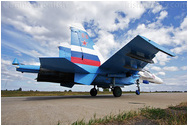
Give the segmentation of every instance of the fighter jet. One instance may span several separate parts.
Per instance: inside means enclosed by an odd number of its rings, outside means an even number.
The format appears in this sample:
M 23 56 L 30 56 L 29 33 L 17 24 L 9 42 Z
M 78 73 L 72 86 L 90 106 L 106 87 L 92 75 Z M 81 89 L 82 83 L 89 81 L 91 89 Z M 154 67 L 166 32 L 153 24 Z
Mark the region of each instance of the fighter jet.
M 75 84 L 84 85 L 91 85 L 95 86 L 90 91 L 91 96 L 97 96 L 97 91 L 96 87 L 109 88 L 111 89 L 115 97 L 121 97 L 122 93 L 121 87 L 128 86 L 133 84 L 137 84 L 138 90 L 135 91 L 138 96 L 140 93 L 140 83 L 146 83 L 144 84 L 155 83 L 160 84 L 164 82 L 160 78 L 153 74 L 148 71 L 144 70 L 144 68 L 148 63 L 152 64 L 154 63 L 153 59 L 159 51 L 160 51 L 172 57 L 176 55 L 169 50 L 146 38 L 144 36 L 138 35 L 134 38 L 127 44 L 123 47 L 107 60 L 102 64 L 102 59 L 95 47 L 94 43 L 89 35 L 85 29 L 74 27 L 70 27 L 71 33 L 71 46 L 63 45 L 59 45 L 59 57 L 43 57 L 39 58 L 40 62 L 40 66 L 30 65 L 26 65 L 19 63 L 16 57 L 11 65 L 16 65 L 16 70 L 20 72 L 36 73 L 38 74 L 37 79 L 36 77 L 37 82 L 47 82 L 60 83 L 60 87 L 61 86 L 72 88 Z

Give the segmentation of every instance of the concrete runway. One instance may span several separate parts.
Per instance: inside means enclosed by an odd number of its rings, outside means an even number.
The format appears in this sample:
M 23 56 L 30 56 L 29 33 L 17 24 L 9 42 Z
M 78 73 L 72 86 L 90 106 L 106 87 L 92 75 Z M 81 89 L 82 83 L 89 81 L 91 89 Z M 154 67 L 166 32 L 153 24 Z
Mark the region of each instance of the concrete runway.
M 78 120 L 85 119 L 86 121 L 92 118 L 96 113 L 96 117 L 104 117 L 105 115 L 116 114 L 123 111 L 138 110 L 138 109 L 146 106 L 150 106 L 162 108 L 166 108 L 170 105 L 176 105 L 182 102 L 187 102 L 187 93 L 143 93 L 138 96 L 133 93 L 128 94 L 123 94 L 123 96 L 116 98 L 111 95 L 98 95 L 97 97 L 85 96 L 58 96 L 24 97 L 1 97 L 1 121 L 2 125 L 52 125 L 50 124 L 57 125 L 58 123 L 63 124 L 70 124 Z

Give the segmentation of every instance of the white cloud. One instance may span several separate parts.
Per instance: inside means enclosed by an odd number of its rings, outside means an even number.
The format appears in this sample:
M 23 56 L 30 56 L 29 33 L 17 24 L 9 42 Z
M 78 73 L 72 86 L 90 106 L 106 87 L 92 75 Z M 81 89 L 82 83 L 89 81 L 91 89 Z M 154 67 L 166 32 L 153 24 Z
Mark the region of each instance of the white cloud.
M 170 50 L 176 54 L 182 54 L 182 53 L 187 51 L 187 45 L 184 45 L 176 47 L 173 49 Z
M 163 7 L 158 3 L 156 3 L 152 11 L 154 14 L 157 13 L 163 9 Z
M 157 56 L 154 58 L 161 66 L 167 65 L 165 64 L 171 60 L 171 57 L 168 56 L 168 55 L 161 52 L 159 52 L 155 55 Z
M 179 70 L 178 67 L 174 66 L 169 66 L 171 67 L 163 67 L 163 70 L 168 71 L 178 71 Z
M 8 60 L 1 59 L 1 76 L 2 76 L 1 78 L 6 81 L 11 81 L 26 80 L 32 80 L 34 79 L 30 78 L 19 72 L 16 72 L 16 70 L 15 66 L 12 65 L 12 61 Z
M 183 22 L 180 24 L 180 28 L 183 29 L 187 29 L 187 18 L 188 17 L 184 18 Z
M 168 12 L 166 11 L 162 11 L 161 10 L 160 15 L 158 18 L 159 20 L 163 20 L 166 16 L 167 18 Z
M 177 54 L 181 54 L 187 51 L 186 47 L 187 43 L 187 17 L 185 17 L 179 27 L 175 28 L 172 26 L 164 26 L 161 22 L 161 20 L 165 20 L 168 15 L 171 15 L 157 2 L 125 2 L 85 2 L 47 2 L 41 1 L 34 4 L 30 4 L 30 2 L 16 2 L 12 1 L 10 2 L 2 2 L 2 24 L 6 24 L 12 26 L 17 30 L 23 32 L 23 34 L 28 34 L 34 39 L 30 41 L 26 39 L 17 45 L 15 45 L 19 43 L 9 43 L 6 41 L 1 42 L 7 46 L 13 48 L 17 54 L 25 54 L 36 58 L 38 56 L 58 56 L 58 50 L 57 46 L 62 42 L 70 42 L 70 34 L 69 25 L 76 22 L 82 24 L 85 22 L 94 22 L 91 26 L 95 26 L 88 30 L 89 34 L 93 37 L 97 34 L 99 36 L 95 40 L 96 44 L 103 55 L 106 59 L 116 51 L 118 50 L 130 40 L 134 38 L 138 34 L 142 35 L 152 40 L 161 45 L 166 45 L 170 47 L 173 52 Z M 114 36 L 111 32 L 121 29 L 125 30 L 129 28 L 130 22 L 134 22 L 136 20 L 141 18 L 144 13 L 148 9 L 148 14 L 152 13 L 160 16 L 152 20 L 146 22 L 148 23 L 140 23 L 136 24 L 135 28 L 127 31 L 124 36 L 120 36 L 122 41 L 116 41 Z M 165 65 L 172 59 L 166 55 L 160 52 L 155 56 L 157 57 L 153 60 L 160 65 Z M 171 68 L 167 67 L 162 67 L 168 71 L 184 70 L 187 68 L 185 66 L 180 68 L 174 67 Z M 159 67 L 150 67 L 150 69 L 157 71 L 159 75 L 165 75 L 165 72 Z M 32 61 L 25 61 L 24 64 L 32 64 L 39 65 L 39 63 Z M 12 35 L 16 36 L 16 39 L 20 37 L 9 30 L 8 33 Z M 5 61 L 5 59 L 2 63 L 7 65 L 12 63 L 9 61 Z M 124 13 L 125 17 L 121 16 L 118 12 Z M 12 76 L 6 72 L 2 75 Z M 115 24 L 115 19 L 118 19 L 119 23 Z M 19 45 L 23 45 L 27 48 L 21 48 L 23 47 Z M 2 69 L 4 70 L 9 69 L 6 67 Z M 23 74 L 19 75 L 23 77 Z
M 183 66 L 182 65 L 181 70 L 187 70 L 187 66 Z
M 167 74 L 164 72 L 159 72 L 155 75 L 160 75 L 165 76 Z
M 156 66 L 152 66 L 151 69 L 157 71 L 161 71 L 161 68 Z
M 163 79 L 165 84 L 169 86 L 174 85 L 174 86 L 183 87 L 185 86 L 187 89 L 187 75 L 177 75 L 167 78 L 165 78 Z M 184 90 L 186 90 L 185 88 Z
M 9 60 L 7 60 L 1 59 L 1 65 L 11 65 L 13 63 Z
M 30 53 L 31 53 L 37 57 L 41 56 L 41 55 L 38 51 L 34 50 L 31 50 Z
M 22 53 L 20 51 L 17 50 L 13 52 L 19 56 L 22 56 Z
M 106 59 L 110 56 L 109 55 L 110 50 L 117 50 L 118 46 L 119 48 L 119 43 L 115 42 L 114 40 L 114 36 L 108 32 L 102 31 L 102 30 L 97 34 L 99 34 L 97 43 L 96 44 L 96 45 L 100 51 L 104 58 L 105 59 Z
M 174 37 L 172 37 L 172 42 L 175 43 L 176 47 L 174 49 L 170 50 L 176 54 L 181 54 L 187 51 L 187 17 L 185 17 L 183 21 L 180 25 L 181 26 L 177 28 L 173 31 Z
M 161 6 L 159 2 L 151 1 L 143 1 L 142 3 L 143 7 L 147 8 L 145 9 L 150 9 L 152 13 L 156 14 L 157 13 L 159 12 L 163 9 L 162 4 Z
M 99 34 L 98 43 L 105 43 L 100 47 L 100 51 L 104 44 L 108 46 L 107 42 L 110 42 L 109 47 L 103 51 L 105 56 L 111 51 L 118 47 L 115 45 L 114 36 L 108 31 L 114 31 L 119 29 L 123 29 L 128 27 L 131 20 L 135 20 L 140 18 L 145 11 L 145 7 L 135 7 L 129 6 L 133 4 L 138 6 L 142 6 L 142 2 L 128 2 L 124 1 L 120 2 L 85 2 L 87 1 L 81 2 L 43 2 L 43 1 L 32 4 L 29 2 L 16 2 L 10 1 L 12 2 L 2 2 L 3 6 L 2 7 L 2 22 L 6 24 L 11 25 L 16 29 L 26 33 L 32 36 L 35 40 L 40 42 L 32 45 L 38 45 L 38 44 L 42 47 L 49 48 L 48 53 L 52 55 L 57 50 L 56 46 L 61 42 L 65 41 L 70 42 L 70 34 L 69 25 L 76 22 L 82 24 L 85 22 L 90 22 L 92 19 L 97 27 L 93 30 L 99 29 L 101 30 L 96 32 Z M 124 18 L 118 13 L 120 12 L 126 16 Z M 115 19 L 119 19 L 119 23 L 115 24 Z M 27 54 L 22 48 L 20 52 Z M 43 55 L 39 50 L 35 50 L 39 53 Z M 92 31 L 88 31 L 92 34 L 90 35 L 93 36 Z M 56 6 L 60 4 L 62 6 Z M 105 41 L 104 38 L 108 38 Z M 33 56 L 33 54 L 28 54 Z

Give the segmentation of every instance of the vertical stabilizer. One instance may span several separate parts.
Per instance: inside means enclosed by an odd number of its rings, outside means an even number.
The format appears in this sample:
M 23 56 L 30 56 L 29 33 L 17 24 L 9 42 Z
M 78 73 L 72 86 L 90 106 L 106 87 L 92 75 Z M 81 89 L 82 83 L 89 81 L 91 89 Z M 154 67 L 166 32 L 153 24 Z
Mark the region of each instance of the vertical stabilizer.
M 59 49 L 59 57 L 65 58 L 69 60 L 70 62 L 71 58 L 71 50 L 70 45 L 66 44 L 62 44 L 58 47 Z
M 71 29 L 71 61 L 75 63 L 88 65 L 93 66 L 100 66 L 101 64 L 97 54 L 93 46 L 94 46 L 94 44 L 92 40 L 88 34 L 84 29 L 78 29 L 74 27 L 69 28 Z

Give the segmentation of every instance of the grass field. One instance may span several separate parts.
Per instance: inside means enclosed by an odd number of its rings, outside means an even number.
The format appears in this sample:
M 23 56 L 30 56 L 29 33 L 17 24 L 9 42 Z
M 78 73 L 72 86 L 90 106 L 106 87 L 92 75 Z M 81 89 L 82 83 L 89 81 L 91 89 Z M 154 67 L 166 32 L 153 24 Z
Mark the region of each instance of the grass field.
M 88 92 L 80 92 L 64 91 L 65 92 L 59 91 L 20 91 L 16 90 L 12 91 L 1 90 L 1 97 L 13 97 L 28 96 L 66 96 L 71 95 L 69 96 L 74 95 L 90 95 L 90 93 Z M 104 92 L 99 91 L 98 93 L 99 95 L 102 94 L 112 94 L 113 96 L 113 93 L 108 91 L 102 91 Z M 133 92 L 129 91 L 125 91 L 121 93 L 124 93 L 122 94 L 129 93 L 136 93 L 132 91 Z M 159 92 L 151 92 L 154 93 L 170 93 L 168 92 L 161 92 L 157 91 Z M 140 92 L 143 93 L 151 93 L 149 92 Z M 178 92 L 172 92 L 175 93 L 180 93 Z
M 74 122 L 72 125 L 187 125 L 187 103 L 185 102 L 175 106 L 170 106 L 166 109 L 155 108 L 147 107 L 140 109 L 137 111 L 124 112 L 120 113 L 117 115 L 109 115 L 102 118 L 96 118 L 96 115 L 94 115 L 94 117 L 87 122 L 84 121 L 84 119 Z
M 66 91 L 68 92 L 53 91 L 49 92 L 45 91 L 3 91 L 2 89 L 1 93 L 1 97 L 13 97 L 28 96 L 60 96 L 75 95 L 90 95 L 90 93 L 88 92 L 76 92 Z M 98 92 L 98 94 L 113 94 L 110 92 Z

